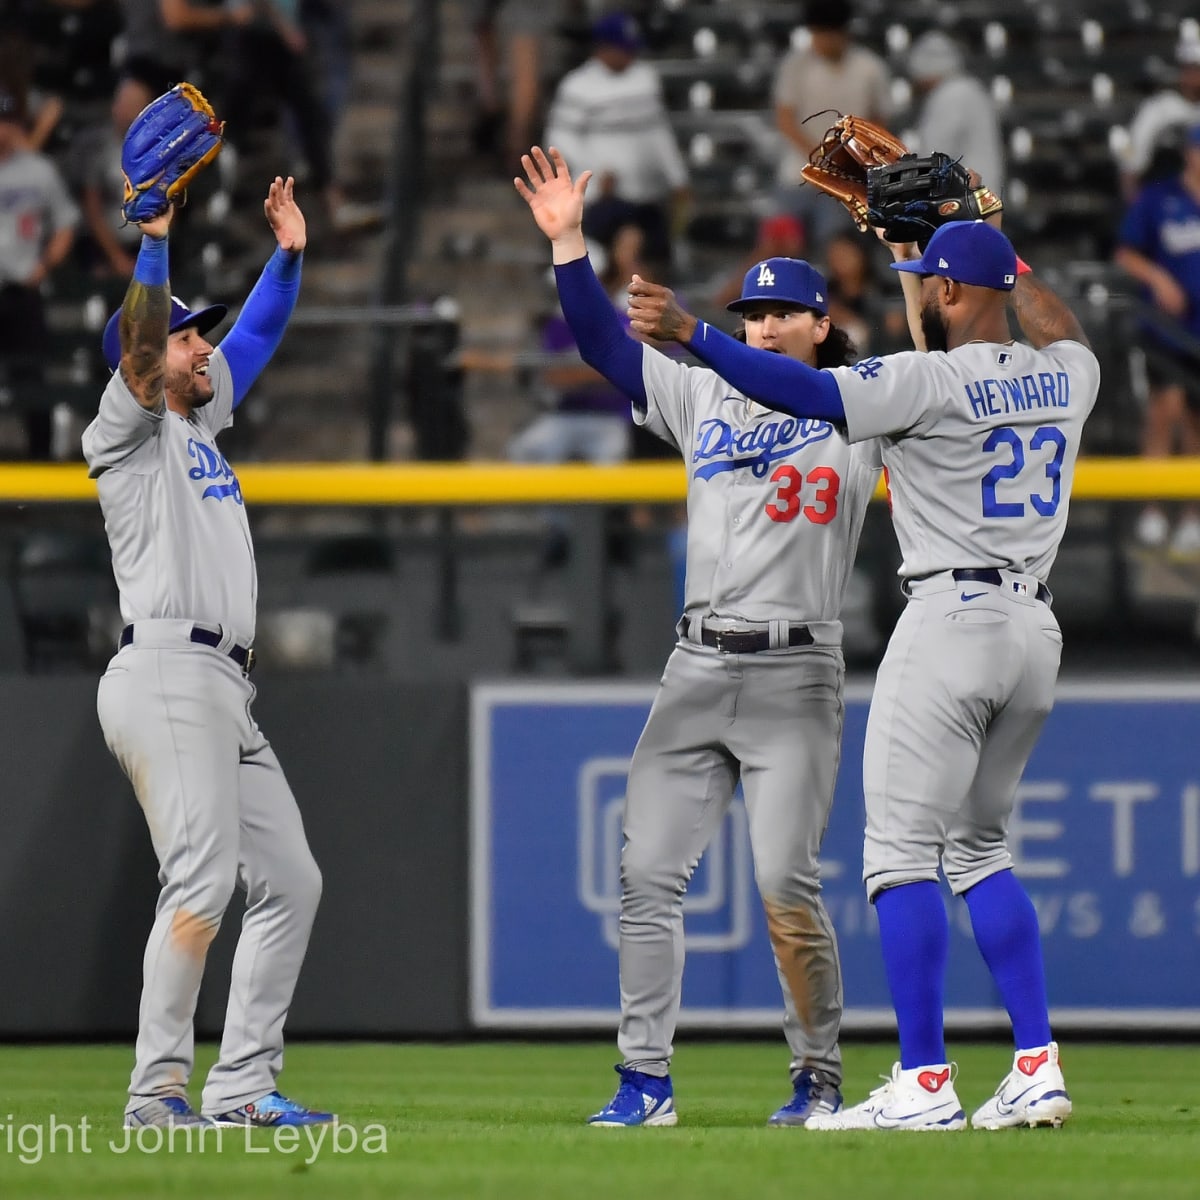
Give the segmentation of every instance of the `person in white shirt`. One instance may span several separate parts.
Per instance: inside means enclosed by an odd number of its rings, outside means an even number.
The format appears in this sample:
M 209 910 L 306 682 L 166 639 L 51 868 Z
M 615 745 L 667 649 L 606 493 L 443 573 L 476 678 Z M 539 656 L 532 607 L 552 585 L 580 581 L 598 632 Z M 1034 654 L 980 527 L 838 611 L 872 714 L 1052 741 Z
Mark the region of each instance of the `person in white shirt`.
M 1005 180 L 1003 137 L 994 102 L 983 84 L 965 73 L 963 55 L 959 45 L 942 31 L 929 30 L 915 41 L 908 57 L 908 72 L 915 89 L 922 99 L 917 121 L 917 144 L 909 148 L 923 154 L 940 151 L 959 159 L 976 172 L 993 192 L 1001 194 Z
M 807 47 L 794 49 L 781 60 L 774 86 L 775 122 L 785 141 L 779 174 L 778 210 L 798 218 L 805 228 L 805 245 L 811 254 L 817 252 L 831 237 L 854 228 L 846 210 L 817 189 L 802 185 L 801 169 L 837 114 L 852 114 L 886 125 L 891 115 L 889 70 L 883 60 L 871 51 L 855 43 L 849 30 L 855 12 L 849 0 L 809 0 L 805 8 L 805 20 L 810 40 Z
M 545 143 L 560 150 L 570 167 L 591 166 L 598 186 L 584 213 L 585 236 L 606 244 L 619 227 L 633 223 L 644 231 L 644 255 L 648 263 L 663 267 L 670 263 L 673 231 L 679 227 L 688 199 L 689 172 L 671 127 L 658 74 L 651 65 L 638 59 L 643 44 L 637 21 L 624 13 L 611 13 L 598 19 L 592 28 L 593 56 L 561 79 L 550 107 Z
M 1140 186 L 1152 175 L 1157 178 L 1168 176 L 1180 166 L 1179 157 L 1172 155 L 1174 137 L 1200 122 L 1200 39 L 1180 39 L 1174 56 L 1179 69 L 1176 87 L 1163 89 L 1144 100 L 1137 110 L 1130 125 L 1129 141 L 1121 162 L 1122 194 L 1126 201 L 1132 201 Z

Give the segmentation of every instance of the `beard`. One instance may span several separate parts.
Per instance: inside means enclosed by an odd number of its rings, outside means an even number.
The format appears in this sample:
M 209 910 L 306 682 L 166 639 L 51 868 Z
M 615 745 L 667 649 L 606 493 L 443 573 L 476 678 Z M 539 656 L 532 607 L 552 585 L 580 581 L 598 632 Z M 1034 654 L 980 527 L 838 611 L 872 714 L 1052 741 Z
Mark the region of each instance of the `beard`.
M 200 408 L 212 401 L 214 394 L 212 383 L 207 376 L 199 376 L 189 370 L 167 373 L 164 378 L 164 390 L 175 398 L 177 402 L 187 406 L 189 410 Z
M 931 352 L 948 350 L 948 337 L 947 328 L 940 311 L 935 301 L 930 301 L 923 305 L 920 314 L 920 324 L 925 343 L 926 350 Z

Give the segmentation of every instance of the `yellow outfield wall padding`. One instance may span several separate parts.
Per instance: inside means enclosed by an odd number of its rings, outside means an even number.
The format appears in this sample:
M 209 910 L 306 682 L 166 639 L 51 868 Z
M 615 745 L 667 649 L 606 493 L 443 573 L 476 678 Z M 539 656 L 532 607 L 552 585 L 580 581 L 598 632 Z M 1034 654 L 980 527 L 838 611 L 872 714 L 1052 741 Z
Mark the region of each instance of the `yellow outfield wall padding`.
M 606 466 L 577 465 L 543 466 L 503 463 L 250 463 L 236 470 L 245 498 L 249 503 L 296 506 L 489 505 L 682 502 L 687 480 L 681 463 L 667 461 Z M 1200 458 L 1143 459 L 1133 458 L 1081 459 L 1075 471 L 1074 500 L 1200 500 Z M 0 465 L 0 503 L 67 503 L 96 501 L 96 487 L 81 464 L 13 464 Z M 1032 463 L 1025 469 L 1030 489 L 1037 492 L 1044 481 Z

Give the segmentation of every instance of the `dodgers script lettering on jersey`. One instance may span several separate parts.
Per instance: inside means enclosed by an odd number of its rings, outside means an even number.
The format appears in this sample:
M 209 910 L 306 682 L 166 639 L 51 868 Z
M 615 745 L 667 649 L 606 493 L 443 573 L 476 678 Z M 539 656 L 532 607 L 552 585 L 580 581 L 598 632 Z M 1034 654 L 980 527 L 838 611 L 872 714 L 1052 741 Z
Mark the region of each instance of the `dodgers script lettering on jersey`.
M 721 472 L 749 468 L 758 478 L 766 475 L 772 463 L 789 457 L 805 445 L 826 440 L 833 435 L 833 427 L 827 422 L 793 418 L 761 420 L 747 428 L 739 428 L 720 418 L 707 418 L 697 426 L 692 462 L 696 467 L 694 473 L 697 478 L 706 479 Z M 726 395 L 724 401 L 739 401 L 741 397 Z
M 155 413 L 142 408 L 130 393 L 118 369 L 101 396 L 99 412 L 82 436 L 90 476 L 95 479 L 112 549 L 114 575 L 119 588 L 122 616 L 127 623 L 156 618 L 182 618 L 224 628 L 245 646 L 254 641 L 257 582 L 255 561 L 242 492 L 235 473 L 216 444 L 216 436 L 232 419 L 234 388 L 227 362 L 218 347 L 209 360 L 209 375 L 214 391 L 212 400 L 185 418 L 165 408 Z
M 864 515 L 879 473 L 878 445 L 852 448 L 834 426 L 821 421 L 784 418 L 734 392 L 714 371 L 682 364 L 649 347 L 643 347 L 643 372 L 648 410 L 635 418 L 680 451 L 690 471 L 685 609 L 689 617 L 717 616 L 753 622 L 784 620 L 809 623 L 817 639 L 836 645 L 842 636 L 838 616 Z
M 187 447 L 189 456 L 199 460 L 199 464 L 188 471 L 189 477 L 195 480 L 223 480 L 227 482 L 210 484 L 201 492 L 201 499 L 218 499 L 232 498 L 238 505 L 243 504 L 241 489 L 235 474 L 225 458 L 215 447 L 189 437 Z
M 889 470 L 894 525 L 903 557 L 900 573 L 909 578 L 960 567 L 999 567 L 1047 579 L 1065 528 L 1072 480 L 1084 423 L 1098 397 L 1099 365 L 1092 351 L 1077 341 L 1060 341 L 1039 350 L 1024 344 L 970 343 L 947 353 L 906 352 L 833 370 L 844 404 L 850 441 L 881 438 L 883 464 Z

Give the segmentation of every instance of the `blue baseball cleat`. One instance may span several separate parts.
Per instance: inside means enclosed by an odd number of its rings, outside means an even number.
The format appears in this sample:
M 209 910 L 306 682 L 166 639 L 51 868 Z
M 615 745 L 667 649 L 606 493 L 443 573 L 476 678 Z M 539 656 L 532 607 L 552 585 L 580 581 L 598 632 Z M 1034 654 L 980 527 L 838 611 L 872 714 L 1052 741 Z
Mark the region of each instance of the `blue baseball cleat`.
M 251 1126 L 260 1127 L 303 1126 L 335 1123 L 337 1119 L 333 1113 L 312 1110 L 286 1098 L 276 1091 L 268 1094 L 255 1101 L 235 1109 L 212 1117 L 213 1123 L 220 1127 L 236 1127 Z
M 771 1116 L 767 1123 L 773 1126 L 804 1126 L 815 1113 L 832 1114 L 840 1111 L 843 1106 L 843 1097 L 837 1086 L 830 1082 L 822 1071 L 804 1067 L 793 1080 L 794 1092 L 792 1098 Z
M 599 1112 L 588 1118 L 588 1125 L 599 1127 L 675 1126 L 678 1121 L 673 1102 L 673 1090 L 670 1076 L 656 1077 L 618 1064 L 615 1069 L 621 1078 L 621 1082 L 612 1100 Z

